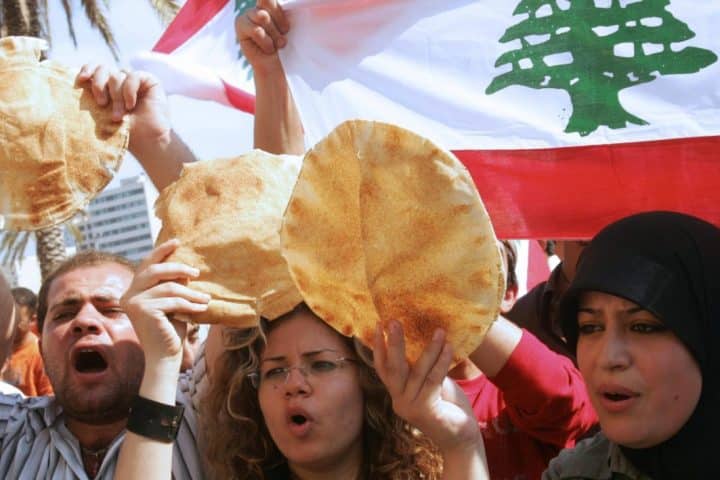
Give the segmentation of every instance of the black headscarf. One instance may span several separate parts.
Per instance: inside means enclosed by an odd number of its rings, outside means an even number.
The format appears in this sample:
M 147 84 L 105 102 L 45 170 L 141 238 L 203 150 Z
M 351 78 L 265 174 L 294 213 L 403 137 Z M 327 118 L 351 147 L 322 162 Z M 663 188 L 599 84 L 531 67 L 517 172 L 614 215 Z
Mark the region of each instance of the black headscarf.
M 624 218 L 603 229 L 585 249 L 578 263 L 576 275 L 559 306 L 560 320 L 569 345 L 574 349 L 578 338 L 577 310 L 580 292 L 592 290 L 603 292 L 627 299 L 654 314 L 685 344 L 699 365 L 703 382 L 700 400 L 690 418 L 675 436 L 658 445 L 644 449 L 621 448 L 630 461 L 645 474 L 656 480 L 687 478 L 720 478 L 720 455 L 715 447 L 717 434 L 720 429 L 720 323 L 720 229 L 695 217 L 671 212 L 650 212 Z

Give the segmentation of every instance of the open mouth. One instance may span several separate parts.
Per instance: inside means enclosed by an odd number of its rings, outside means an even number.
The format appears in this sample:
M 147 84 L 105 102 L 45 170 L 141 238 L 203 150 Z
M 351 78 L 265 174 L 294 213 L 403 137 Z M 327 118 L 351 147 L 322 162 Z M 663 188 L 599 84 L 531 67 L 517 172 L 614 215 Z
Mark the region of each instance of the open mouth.
M 77 371 L 81 373 L 98 373 L 107 369 L 108 365 L 105 359 L 98 351 L 90 349 L 81 349 L 75 354 L 74 366 Z
M 290 418 L 292 423 L 296 425 L 303 425 L 308 421 L 306 417 L 303 415 L 292 415 Z
M 626 394 L 618 393 L 606 393 L 605 392 L 604 397 L 609 400 L 615 402 L 623 401 L 628 399 L 632 397 L 631 396 Z

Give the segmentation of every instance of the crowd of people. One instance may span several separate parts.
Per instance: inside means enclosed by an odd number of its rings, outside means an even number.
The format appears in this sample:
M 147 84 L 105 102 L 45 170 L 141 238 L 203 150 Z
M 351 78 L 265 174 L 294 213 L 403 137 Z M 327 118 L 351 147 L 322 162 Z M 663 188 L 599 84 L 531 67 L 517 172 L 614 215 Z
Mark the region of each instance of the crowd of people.
M 203 348 L 197 349 L 197 332 L 175 316 L 205 311 L 210 297 L 185 286 L 199 271 L 190 266 L 165 260 L 180 244 L 174 239 L 157 246 L 139 267 L 121 257 L 103 252 L 81 252 L 61 264 L 44 281 L 37 296 L 25 289 L 12 290 L 0 276 L 0 359 L 6 359 L 0 393 L 0 477 L 10 478 L 108 479 L 112 478 L 367 479 L 628 479 L 713 478 L 720 473 L 720 461 L 712 453 L 712 434 L 718 425 L 718 362 L 713 346 L 718 330 L 720 283 L 714 277 L 720 265 L 720 228 L 682 213 L 646 212 L 613 222 L 588 241 L 560 241 L 555 245 L 562 261 L 546 281 L 518 300 L 514 243 L 502 241 L 507 282 L 501 312 L 474 353 L 456 365 L 444 332 L 438 329 L 415 364 L 406 361 L 403 329 L 397 321 L 377 330 L 373 345 L 363 345 L 334 331 L 304 303 L 280 318 L 246 329 L 212 326 Z M 193 155 L 172 130 L 164 93 L 152 75 L 86 65 L 78 75 L 78 82 L 91 90 L 97 102 L 130 116 L 130 149 L 159 190 L 170 184 Z M 276 51 L 286 45 L 290 26 L 280 5 L 268 0 L 236 19 L 236 37 L 253 70 L 256 86 L 255 147 L 274 153 L 304 153 L 302 125 Z

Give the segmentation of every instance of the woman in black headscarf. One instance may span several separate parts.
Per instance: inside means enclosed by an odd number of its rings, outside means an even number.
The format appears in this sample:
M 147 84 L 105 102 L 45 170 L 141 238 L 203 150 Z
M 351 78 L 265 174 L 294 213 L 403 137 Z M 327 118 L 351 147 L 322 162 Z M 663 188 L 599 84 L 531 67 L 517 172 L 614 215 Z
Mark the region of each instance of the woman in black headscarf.
M 716 437 L 720 424 L 720 278 L 720 229 L 697 218 L 670 212 L 652 212 L 635 215 L 613 223 L 595 237 L 580 258 L 576 275 L 560 305 L 559 314 L 568 343 L 576 348 L 578 364 L 599 417 L 603 432 L 563 453 L 551 463 L 543 479 L 679 479 L 720 478 L 720 456 L 715 449 Z

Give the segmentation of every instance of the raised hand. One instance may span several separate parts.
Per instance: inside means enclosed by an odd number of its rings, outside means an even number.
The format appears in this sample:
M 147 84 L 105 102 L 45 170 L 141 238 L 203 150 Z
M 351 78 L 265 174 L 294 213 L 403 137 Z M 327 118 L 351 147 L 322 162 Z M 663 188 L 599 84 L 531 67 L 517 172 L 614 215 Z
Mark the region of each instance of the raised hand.
M 182 354 L 182 340 L 186 324 L 182 322 L 172 321 L 172 314 L 182 313 L 189 314 L 205 311 L 210 298 L 207 294 L 195 291 L 182 284 L 187 279 L 196 277 L 199 273 L 197 269 L 183 264 L 170 262 L 162 263 L 179 245 L 179 240 L 170 240 L 155 248 L 139 267 L 128 290 L 121 299 L 121 304 L 130 319 L 145 352 L 146 364 L 170 364 L 170 371 L 178 372 Z
M 161 190 L 178 178 L 183 164 L 197 160 L 192 152 L 172 130 L 166 95 L 159 82 L 154 76 L 146 72 L 111 69 L 104 66 L 86 65 L 81 68 L 76 80 L 79 85 L 90 89 L 98 104 L 102 106 L 112 104 L 113 119 L 119 122 L 123 120 L 124 115 L 129 114 L 130 130 L 129 149 L 145 170 L 157 189 Z
M 284 47 L 287 42 L 286 35 L 290 28 L 289 23 L 284 11 L 277 0 L 257 0 L 255 8 L 249 9 L 241 15 L 236 18 L 235 23 L 236 37 L 245 57 L 252 66 L 256 75 L 270 73 L 282 69 L 277 54 L 278 50 Z
M 134 153 L 137 149 L 142 149 L 144 144 L 148 142 L 170 142 L 171 125 L 168 110 L 168 102 L 164 91 L 155 77 L 146 72 L 111 69 L 102 65 L 83 65 L 77 77 L 77 83 L 90 89 L 99 105 L 104 106 L 111 102 L 113 119 L 117 121 L 122 121 L 124 115 L 130 114 L 130 151 Z
M 452 347 L 444 341 L 445 333 L 439 330 L 434 333 L 432 340 L 415 364 L 411 367 L 406 360 L 404 338 L 401 325 L 397 322 L 390 322 L 386 341 L 380 328 L 376 333 L 373 353 L 376 371 L 387 388 L 393 400 L 393 407 L 396 413 L 418 428 L 435 442 L 441 450 L 450 449 L 460 443 L 479 440 L 479 430 L 468 401 L 462 392 L 446 375 L 452 361 Z

